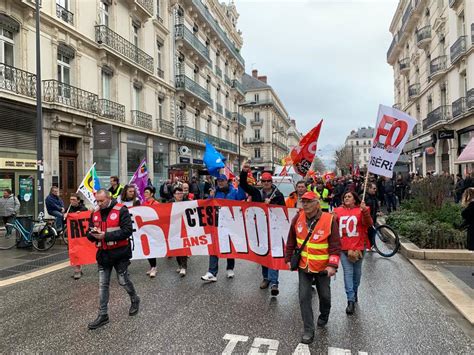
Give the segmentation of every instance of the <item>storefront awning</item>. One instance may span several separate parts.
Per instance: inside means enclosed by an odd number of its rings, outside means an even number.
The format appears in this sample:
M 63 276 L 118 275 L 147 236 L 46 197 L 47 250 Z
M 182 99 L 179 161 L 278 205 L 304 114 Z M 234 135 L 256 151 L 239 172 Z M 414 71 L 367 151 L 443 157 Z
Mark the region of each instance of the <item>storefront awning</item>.
M 459 164 L 474 163 L 474 138 L 471 138 L 470 142 L 468 144 L 464 149 L 458 158 L 455 162 L 455 164 Z

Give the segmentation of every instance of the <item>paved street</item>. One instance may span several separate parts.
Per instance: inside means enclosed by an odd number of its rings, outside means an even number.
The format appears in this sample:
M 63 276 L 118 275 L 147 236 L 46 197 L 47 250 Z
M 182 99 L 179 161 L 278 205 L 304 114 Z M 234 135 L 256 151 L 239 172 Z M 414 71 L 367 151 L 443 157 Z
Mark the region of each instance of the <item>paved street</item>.
M 291 354 L 298 347 L 302 327 L 297 298 L 297 282 L 296 273 L 282 272 L 280 296 L 271 299 L 268 290 L 259 290 L 260 274 L 258 265 L 237 260 L 236 279 L 228 280 L 222 272 L 217 283 L 204 285 L 198 277 L 206 271 L 207 259 L 203 257 L 192 257 L 189 272 L 183 280 L 175 273 L 176 265 L 174 260 L 163 259 L 158 261 L 159 275 L 152 281 L 145 275 L 148 265 L 145 261 L 134 261 L 131 267 L 131 275 L 142 300 L 140 314 L 132 319 L 128 315 L 129 299 L 114 279 L 111 290 L 110 323 L 97 331 L 87 331 L 87 323 L 95 318 L 97 309 L 97 276 L 94 265 L 86 267 L 84 277 L 78 281 L 72 280 L 70 268 L 0 289 L 1 352 L 67 351 L 72 352 L 117 352 L 124 353 L 149 351 L 167 353 L 222 353 L 228 345 L 230 334 L 248 337 L 246 342 L 238 342 L 232 353 L 249 353 L 256 338 L 272 339 L 270 347 L 262 346 L 259 351 L 278 349 L 278 354 Z M 357 315 L 349 317 L 343 312 L 346 305 L 341 271 L 333 285 L 333 307 L 327 328 L 317 330 L 315 343 L 310 346 L 311 353 L 326 354 L 329 348 L 347 349 L 353 352 L 382 353 L 468 354 L 473 352 L 473 342 L 452 317 L 453 312 L 429 293 L 434 291 L 401 255 L 388 260 L 371 254 L 366 257 Z M 221 267 L 225 267 L 225 262 L 221 261 Z

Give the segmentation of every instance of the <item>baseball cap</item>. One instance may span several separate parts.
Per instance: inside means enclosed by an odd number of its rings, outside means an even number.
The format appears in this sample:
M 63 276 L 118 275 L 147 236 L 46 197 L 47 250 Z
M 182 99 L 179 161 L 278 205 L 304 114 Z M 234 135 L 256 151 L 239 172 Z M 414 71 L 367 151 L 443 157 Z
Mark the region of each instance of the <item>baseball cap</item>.
M 227 176 L 224 174 L 219 174 L 217 178 L 217 180 L 223 180 L 227 181 Z
M 309 192 L 305 192 L 302 196 L 301 199 L 314 200 L 318 200 L 318 199 L 317 195 L 313 192 L 311 191 L 307 191 Z
M 268 180 L 272 181 L 272 177 L 271 173 L 267 172 L 264 172 L 261 176 L 261 180 Z

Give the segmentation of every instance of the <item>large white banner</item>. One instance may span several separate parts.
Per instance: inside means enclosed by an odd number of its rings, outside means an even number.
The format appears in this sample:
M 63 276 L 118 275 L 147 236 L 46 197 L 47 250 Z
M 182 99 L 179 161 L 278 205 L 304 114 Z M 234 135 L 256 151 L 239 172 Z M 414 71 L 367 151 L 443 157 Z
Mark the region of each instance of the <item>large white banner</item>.
M 367 170 L 371 173 L 387 177 L 392 178 L 393 174 L 393 169 L 413 128 L 416 123 L 416 119 L 403 112 L 388 106 L 379 105 L 379 108 L 374 139 L 372 144 L 371 153 Z

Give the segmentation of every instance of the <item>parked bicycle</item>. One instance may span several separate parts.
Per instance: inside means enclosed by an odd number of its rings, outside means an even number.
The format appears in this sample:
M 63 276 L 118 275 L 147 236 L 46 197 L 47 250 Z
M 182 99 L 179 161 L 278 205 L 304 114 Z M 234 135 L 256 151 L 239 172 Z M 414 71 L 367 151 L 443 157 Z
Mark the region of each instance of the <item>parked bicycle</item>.
M 33 224 L 29 231 L 20 223 L 19 219 L 15 218 L 12 223 L 7 223 L 6 226 L 11 232 L 0 239 L 0 250 L 5 250 L 13 248 L 23 241 L 27 246 L 31 246 L 39 251 L 45 251 L 51 248 L 55 244 L 58 234 L 50 220 L 46 220 L 43 213 L 39 213 L 38 220 L 32 220 Z
M 375 241 L 374 246 L 377 252 L 382 256 L 387 257 L 391 257 L 397 253 L 400 248 L 400 242 L 398 234 L 388 225 L 382 225 L 376 224 L 370 228 L 375 228 Z

